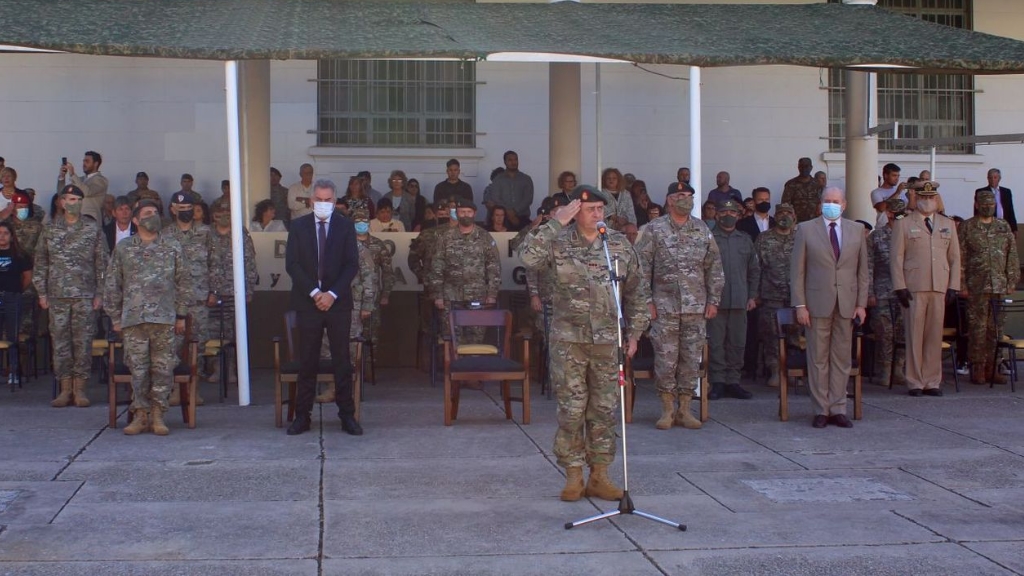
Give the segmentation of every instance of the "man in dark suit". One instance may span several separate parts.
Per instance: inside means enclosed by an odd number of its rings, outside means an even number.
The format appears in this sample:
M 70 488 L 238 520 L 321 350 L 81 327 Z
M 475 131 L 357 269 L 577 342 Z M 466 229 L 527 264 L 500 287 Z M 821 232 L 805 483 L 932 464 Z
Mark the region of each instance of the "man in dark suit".
M 115 199 L 114 204 L 114 220 L 103 226 L 103 231 L 109 251 L 112 253 L 118 241 L 133 236 L 137 234 L 137 226 L 132 220 L 132 212 L 133 208 L 131 203 L 127 196 L 122 196 Z
M 358 249 L 353 223 L 335 210 L 337 192 L 335 184 L 329 180 L 318 180 L 313 185 L 312 199 L 314 212 L 292 220 L 286 250 L 286 269 L 292 280 L 290 307 L 297 312 L 297 329 L 300 348 L 300 363 L 295 419 L 286 432 L 290 436 L 310 430 L 310 416 L 313 406 L 323 333 L 326 328 L 329 341 L 339 417 L 344 431 L 352 435 L 360 435 L 364 432 L 354 416 L 355 406 L 352 396 L 352 368 L 349 350 L 350 327 L 353 305 L 350 286 L 358 271 Z
M 975 195 L 975 203 L 977 203 L 977 193 L 983 191 L 990 190 L 995 194 L 996 200 L 996 213 L 995 217 L 1003 219 L 1008 222 L 1015 238 L 1017 234 L 1017 222 L 1013 205 L 1012 192 L 1010 189 L 1000 186 L 1001 178 L 1001 172 L 998 168 L 993 168 L 988 171 L 987 176 L 988 186 L 976 190 Z M 977 216 L 977 210 L 974 215 Z
M 841 189 L 832 187 L 824 190 L 821 198 L 822 216 L 800 224 L 796 232 L 791 260 L 791 301 L 796 310 L 796 321 L 807 328 L 808 385 L 815 413 L 812 426 L 823 429 L 828 424 L 850 429 L 853 425 L 846 415 L 847 386 L 852 363 L 852 335 L 854 323 L 861 323 L 865 320 L 869 280 L 866 236 L 861 225 L 840 217 L 846 206 L 845 194 Z
M 775 219 L 769 213 L 771 206 L 771 198 L 769 189 L 764 187 L 759 187 L 753 190 L 752 197 L 755 204 L 755 210 L 753 215 L 740 219 L 737 223 L 736 228 L 741 231 L 746 233 L 751 236 L 752 241 L 756 241 L 759 234 L 775 226 Z

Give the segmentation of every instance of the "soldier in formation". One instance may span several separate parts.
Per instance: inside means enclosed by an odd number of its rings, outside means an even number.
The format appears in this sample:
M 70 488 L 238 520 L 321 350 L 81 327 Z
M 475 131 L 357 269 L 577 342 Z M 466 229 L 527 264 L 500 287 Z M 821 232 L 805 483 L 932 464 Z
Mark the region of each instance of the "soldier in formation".
M 558 281 L 552 295 L 553 318 L 550 337 L 551 377 L 558 401 L 557 414 L 558 428 L 554 442 L 554 451 L 559 465 L 566 469 L 566 483 L 560 496 L 563 501 L 577 501 L 585 495 L 608 500 L 622 499 L 622 491 L 607 475 L 608 466 L 614 461 L 616 436 L 618 345 L 617 313 L 603 245 L 596 224 L 603 220 L 608 197 L 592 186 L 580 186 L 573 190 L 569 205 L 554 210 L 550 220 L 529 234 L 520 249 L 519 255 L 527 269 L 551 268 Z M 608 230 L 607 247 L 623 278 L 621 286 L 623 312 L 628 323 L 623 337 L 627 341 L 625 353 L 633 356 L 640 336 L 649 325 L 648 291 L 637 254 L 623 234 Z M 590 468 L 589 480 L 584 486 L 582 469 L 587 464 Z
M 235 336 L 233 311 L 234 307 L 233 258 L 232 252 L 230 203 L 219 198 L 211 207 L 213 224 L 208 234 L 207 255 L 209 290 L 206 303 L 209 308 L 219 307 L 219 318 L 215 327 L 211 317 L 209 330 L 211 334 L 215 332 L 222 341 L 233 341 Z M 245 281 L 245 302 L 251 302 L 256 280 L 255 255 L 254 247 L 250 234 L 242 228 Z M 220 374 L 214 373 L 209 377 L 209 381 L 218 381 Z
M 82 216 L 83 191 L 75 185 L 67 185 L 61 189 L 64 208 L 63 217 L 54 219 L 45 227 L 34 254 L 34 284 L 38 294 L 40 307 L 49 312 L 50 332 L 53 345 L 54 372 L 60 387 L 59 395 L 50 404 L 55 407 L 64 407 L 72 402 L 80 408 L 91 405 L 85 390 L 90 373 L 92 339 L 96 328 L 96 314 L 101 306 L 103 279 L 108 260 L 108 251 L 98 221 Z
M 133 218 L 138 228 L 137 234 L 119 243 L 115 248 L 105 280 L 104 307 L 113 320 L 113 329 L 123 335 L 125 361 L 132 374 L 133 399 L 130 409 L 134 418 L 122 431 L 128 436 L 151 430 L 156 436 L 170 433 L 163 419 L 173 384 L 173 371 L 178 359 L 174 344 L 184 333 L 190 302 L 193 298 L 190 274 L 180 245 L 172 234 L 160 234 L 161 221 L 157 203 L 150 200 L 140 200 L 133 212 Z
M 803 222 L 817 217 L 822 189 L 822 184 L 818 179 L 812 176 L 813 166 L 811 159 L 805 157 L 798 160 L 798 175 L 785 183 L 781 200 L 782 204 L 789 204 L 793 207 L 798 222 Z
M 790 266 L 795 236 L 793 231 L 797 221 L 795 208 L 786 202 L 776 205 L 775 216 L 776 226 L 758 235 L 754 245 L 761 272 L 758 291 L 758 321 L 759 339 L 763 346 L 765 366 L 770 375 L 768 385 L 774 387 L 779 386 L 779 350 L 776 335 L 777 326 L 776 317 L 779 310 L 790 306 Z M 787 334 L 787 339 L 795 342 L 797 330 Z
M 662 413 L 655 427 L 664 430 L 674 425 L 692 429 L 701 428 L 702 422 L 691 414 L 690 405 L 696 389 L 699 367 L 706 340 L 706 321 L 716 317 L 725 280 L 718 247 L 710 231 L 702 221 L 691 217 L 694 204 L 694 190 L 688 186 L 681 185 L 669 192 L 666 201 L 668 214 L 646 224 L 636 247 L 640 260 L 644 286 L 651 286 L 651 296 L 648 306 L 651 319 L 650 338 L 655 350 L 655 382 L 662 405 Z
M 1006 384 L 1006 378 L 998 369 L 996 343 L 1003 331 L 1004 315 L 993 302 L 1015 291 L 1015 287 L 1020 278 L 1020 267 L 1015 238 L 1008 222 L 995 216 L 996 200 L 993 192 L 987 189 L 976 193 L 975 207 L 977 215 L 963 222 L 958 232 L 961 255 L 963 288 L 959 296 L 967 298 L 968 358 L 971 364 L 971 382 L 978 385 L 987 383 Z
M 369 213 L 364 210 L 354 210 L 353 214 L 354 226 L 358 243 L 369 251 L 370 257 L 375 270 L 374 277 L 377 283 L 373 290 L 374 298 L 373 306 L 369 309 L 373 312 L 364 322 L 360 332 L 353 332 L 354 336 L 361 334 L 366 341 L 374 344 L 378 342 L 381 323 L 381 308 L 389 305 L 389 300 L 395 281 L 394 269 L 392 265 L 392 255 L 386 243 L 369 234 Z
M 902 338 L 904 328 L 903 319 L 903 310 L 898 304 L 893 293 L 893 283 L 890 269 L 892 233 L 894 223 L 905 217 L 906 203 L 900 198 L 891 198 L 886 203 L 887 223 L 872 230 L 868 237 L 868 263 L 870 276 L 868 305 L 873 308 L 871 315 L 871 326 L 876 338 L 876 372 L 880 375 L 879 384 L 888 387 L 892 385 L 902 386 L 906 384 L 905 377 L 905 347 L 895 347 L 896 337 Z

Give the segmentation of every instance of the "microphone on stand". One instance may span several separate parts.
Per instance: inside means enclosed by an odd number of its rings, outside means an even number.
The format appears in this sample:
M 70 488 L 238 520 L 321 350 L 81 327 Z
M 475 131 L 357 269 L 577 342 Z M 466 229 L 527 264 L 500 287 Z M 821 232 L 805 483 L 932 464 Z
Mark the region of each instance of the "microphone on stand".
M 603 221 L 599 221 L 596 226 L 600 236 L 601 236 L 602 240 L 607 240 L 607 224 Z

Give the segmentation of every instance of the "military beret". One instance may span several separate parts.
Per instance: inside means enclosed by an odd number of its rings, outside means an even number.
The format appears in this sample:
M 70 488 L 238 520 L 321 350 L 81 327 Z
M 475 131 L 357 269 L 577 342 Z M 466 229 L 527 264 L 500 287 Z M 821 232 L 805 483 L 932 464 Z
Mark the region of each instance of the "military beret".
M 608 198 L 605 193 L 591 185 L 580 185 L 573 189 L 569 194 L 569 201 L 578 200 L 582 203 L 592 203 L 599 202 L 608 205 Z
M 979 202 L 995 202 L 996 199 L 993 191 L 989 189 L 985 189 L 980 191 L 976 193 L 975 200 Z
M 84 198 L 84 192 L 78 187 L 74 185 L 66 185 L 62 190 L 62 195 L 70 194 L 78 196 L 81 198 Z
M 558 205 L 556 199 L 550 196 L 543 199 L 541 205 L 537 210 L 538 215 L 549 215 L 552 210 Z
M 357 221 L 369 221 L 369 212 L 364 209 L 357 209 L 352 211 L 352 220 Z
M 182 192 L 178 192 L 173 194 L 171 199 L 171 203 L 176 204 L 186 204 L 190 205 L 194 204 L 192 196 L 188 194 Z
M 474 202 L 465 198 L 459 197 L 456 201 L 456 208 L 470 208 L 474 210 L 474 211 L 478 209 Z
M 730 199 L 718 202 L 717 207 L 716 206 L 718 212 L 729 210 L 740 212 L 741 210 L 740 206 L 735 200 Z
M 886 206 L 887 210 L 891 212 L 896 213 L 904 212 L 906 209 L 906 202 L 902 199 L 897 197 L 895 198 L 891 198 L 886 201 Z
M 937 190 L 939 187 L 939 183 L 932 181 L 922 181 L 920 180 L 912 185 L 911 189 L 915 191 L 918 196 L 933 196 L 937 194 Z
M 695 190 L 689 185 L 683 182 L 679 182 L 668 185 L 667 197 L 677 193 L 689 192 L 691 194 L 695 194 Z
M 788 203 L 781 203 L 776 205 L 775 210 L 777 216 L 780 212 L 788 212 L 795 215 L 795 210 L 792 204 Z

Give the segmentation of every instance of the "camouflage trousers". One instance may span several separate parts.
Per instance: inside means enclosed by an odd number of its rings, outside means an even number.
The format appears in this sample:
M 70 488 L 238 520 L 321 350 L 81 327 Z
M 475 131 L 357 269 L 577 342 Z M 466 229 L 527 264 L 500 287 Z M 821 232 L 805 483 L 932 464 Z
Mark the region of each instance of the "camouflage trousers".
M 355 338 L 364 332 L 364 324 L 359 310 L 353 310 L 350 331 L 350 338 Z M 327 360 L 331 360 L 330 345 L 328 335 L 325 328 L 321 344 L 321 358 Z M 354 340 L 350 340 L 350 358 L 355 362 L 356 354 L 356 350 L 357 342 Z
M 650 337 L 655 352 L 654 365 L 654 379 L 658 392 L 683 394 L 692 397 L 695 391 L 706 338 L 706 321 L 703 314 L 659 314 L 651 324 Z
M 778 370 L 779 363 L 779 349 L 777 331 L 777 314 L 780 309 L 788 307 L 784 301 L 772 300 L 763 300 L 757 310 L 759 314 L 759 337 L 763 350 L 765 367 L 772 373 Z M 800 331 L 796 326 L 786 326 L 786 339 L 787 345 L 794 348 L 799 346 L 799 339 Z
M 361 322 L 362 327 L 357 331 L 354 327 L 352 333 L 353 337 L 360 335 L 368 342 L 377 343 L 379 336 L 381 324 L 381 308 L 378 300 L 375 307 L 370 316 L 365 322 Z M 354 311 L 352 316 L 358 317 L 360 312 Z
M 970 296 L 967 300 L 968 358 L 972 365 L 978 370 L 982 369 L 987 363 L 995 360 L 997 351 L 996 343 L 1003 333 L 1003 327 L 1005 319 L 1005 313 L 1001 311 L 998 316 L 994 317 L 991 300 L 1001 296 L 996 294 L 970 292 Z
M 96 313 L 92 306 L 92 298 L 63 298 L 59 299 L 49 299 L 49 317 L 50 331 L 53 347 L 53 355 L 54 375 L 59 379 L 70 377 L 88 379 L 90 374 L 92 341 L 96 328 Z
M 558 429 L 555 436 L 553 451 L 560 466 L 571 467 L 600 464 L 610 464 L 614 461 L 616 449 L 616 426 L 619 395 L 617 388 L 617 353 L 614 345 L 600 345 L 555 341 L 550 344 L 550 375 L 557 399 L 557 415 Z
M 173 371 L 178 359 L 174 352 L 174 344 L 177 339 L 172 325 L 151 323 L 145 323 L 124 328 L 122 332 L 125 363 L 131 372 L 133 395 L 131 410 L 148 409 L 155 405 L 161 407 L 165 412 L 168 408 L 168 400 L 173 384 Z
M 201 348 L 206 341 L 209 340 L 208 330 L 209 310 L 204 301 L 196 301 L 190 303 L 187 307 L 187 314 L 191 320 L 191 337 L 197 340 Z M 174 334 L 174 349 L 177 354 L 181 354 L 185 343 L 186 334 Z
M 895 361 L 897 365 L 903 365 L 905 354 L 905 347 L 896 348 L 895 344 L 897 335 L 902 339 L 904 328 L 904 316 L 902 307 L 892 300 L 888 299 L 878 299 L 878 305 L 871 311 L 870 320 L 870 326 L 876 337 L 875 362 L 878 367 L 889 365 Z M 898 375 L 897 383 L 902 381 L 902 375 Z
M 469 327 L 465 328 L 459 328 L 458 335 L 458 344 L 478 344 L 484 342 L 485 332 L 485 327 Z M 438 311 L 439 334 L 446 335 L 450 333 L 450 324 L 449 320 L 450 314 L 452 308 L 451 301 L 446 300 L 443 311 Z M 483 302 L 483 297 L 478 300 Z

